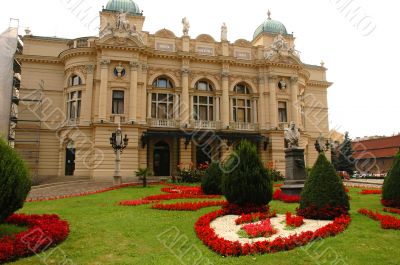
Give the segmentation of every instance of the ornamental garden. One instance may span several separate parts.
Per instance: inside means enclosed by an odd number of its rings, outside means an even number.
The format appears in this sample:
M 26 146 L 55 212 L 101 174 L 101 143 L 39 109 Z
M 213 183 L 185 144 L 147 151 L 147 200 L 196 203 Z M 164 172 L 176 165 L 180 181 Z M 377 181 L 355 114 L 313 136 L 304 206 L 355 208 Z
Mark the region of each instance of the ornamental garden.
M 301 196 L 284 194 L 280 189 L 282 182 L 274 180 L 275 171 L 265 168 L 251 143 L 243 140 L 225 164 L 216 161 L 195 171 L 194 177 L 185 169 L 185 182 L 128 184 L 91 193 L 71 195 L 67 198 L 51 198 L 35 201 L 26 201 L 31 183 L 24 163 L 13 150 L 0 141 L 0 263 L 20 264 L 246 264 L 397 264 L 400 260 L 400 251 L 398 247 L 400 236 L 400 153 L 396 157 L 382 189 L 366 189 L 362 187 L 344 187 L 334 168 L 322 151 L 308 175 Z

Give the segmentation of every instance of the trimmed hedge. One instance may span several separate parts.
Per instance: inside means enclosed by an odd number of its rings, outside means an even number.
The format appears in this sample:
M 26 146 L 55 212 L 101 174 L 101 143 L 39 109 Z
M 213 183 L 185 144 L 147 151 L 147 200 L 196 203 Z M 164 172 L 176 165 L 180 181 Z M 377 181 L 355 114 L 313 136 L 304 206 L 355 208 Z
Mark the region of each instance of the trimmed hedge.
M 384 180 L 383 188 L 382 193 L 382 203 L 384 206 L 391 207 L 400 208 L 400 150 L 395 157 L 392 166 Z
M 223 172 L 221 168 L 222 165 L 221 165 L 219 161 L 212 161 L 212 162 L 209 166 L 205 172 L 205 176 L 202 179 L 201 187 L 204 194 L 211 195 L 218 195 L 222 194 L 221 188 L 221 184 Z
M 332 164 L 327 159 L 323 153 L 320 153 L 317 160 L 312 169 L 309 176 L 306 180 L 305 185 L 301 194 L 300 205 L 297 210 L 297 214 L 310 219 L 333 219 L 343 214 L 347 214 L 350 208 L 347 193 L 346 195 L 342 181 L 338 176 Z
M 255 146 L 251 143 L 247 141 L 242 141 L 239 145 L 236 151 L 233 152 L 226 163 L 226 172 L 223 176 L 222 185 L 222 190 L 229 203 L 241 206 L 252 205 L 266 205 L 272 200 L 272 182 L 271 178 L 258 155 Z
M 0 224 L 8 217 L 23 206 L 25 200 L 31 187 L 31 181 L 29 176 L 29 172 L 24 162 L 14 150 L 6 144 L 4 140 L 0 138 Z

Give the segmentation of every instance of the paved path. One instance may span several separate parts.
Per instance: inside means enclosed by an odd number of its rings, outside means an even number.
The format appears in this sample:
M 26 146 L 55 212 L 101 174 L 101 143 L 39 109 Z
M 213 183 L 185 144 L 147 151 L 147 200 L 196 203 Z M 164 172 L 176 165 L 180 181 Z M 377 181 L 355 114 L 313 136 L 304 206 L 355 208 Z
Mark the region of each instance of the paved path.
M 32 200 L 42 199 L 61 196 L 65 196 L 84 193 L 93 192 L 107 188 L 112 187 L 112 182 L 96 182 L 88 180 L 86 181 L 77 181 L 58 183 L 42 185 L 37 186 L 33 186 L 29 194 L 27 199 L 34 199 Z

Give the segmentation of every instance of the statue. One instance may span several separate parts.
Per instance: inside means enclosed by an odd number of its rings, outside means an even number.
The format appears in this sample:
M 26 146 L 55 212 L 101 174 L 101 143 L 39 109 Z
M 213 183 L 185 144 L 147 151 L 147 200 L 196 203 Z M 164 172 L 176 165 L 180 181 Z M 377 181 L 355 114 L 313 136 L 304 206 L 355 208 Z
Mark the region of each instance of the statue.
M 119 78 L 123 77 L 125 74 L 125 70 L 121 63 L 120 63 L 116 66 L 115 70 L 116 76 Z
M 227 41 L 227 27 L 225 23 L 226 22 L 224 22 L 221 27 L 221 41 Z
M 116 28 L 119 30 L 125 30 L 125 31 L 130 29 L 129 21 L 127 20 L 126 15 L 128 13 L 124 13 L 122 9 L 117 16 Z
M 183 32 L 184 36 L 188 36 L 190 25 L 188 20 L 187 17 L 184 17 L 182 20 L 183 28 Z
M 287 51 L 289 50 L 288 45 L 288 44 L 284 38 L 283 38 L 282 34 L 278 34 L 277 38 L 276 36 L 271 47 L 273 50 L 278 51 L 282 50 Z
M 286 141 L 288 144 L 288 148 L 291 149 L 297 149 L 299 146 L 299 141 L 300 135 L 299 131 L 294 122 L 295 121 L 291 121 L 289 126 L 290 127 L 285 129 L 284 137 Z

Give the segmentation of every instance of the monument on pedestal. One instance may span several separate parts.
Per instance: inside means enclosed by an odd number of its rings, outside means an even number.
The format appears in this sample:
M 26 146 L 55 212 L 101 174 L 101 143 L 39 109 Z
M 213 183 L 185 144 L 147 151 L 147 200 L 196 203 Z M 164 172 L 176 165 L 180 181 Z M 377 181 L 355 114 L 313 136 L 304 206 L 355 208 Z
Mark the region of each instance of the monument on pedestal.
M 300 135 L 299 131 L 296 127 L 295 123 L 292 121 L 290 124 L 289 128 L 285 129 L 285 133 L 284 134 L 288 147 L 285 151 L 285 158 L 286 162 L 285 171 L 285 179 L 284 184 L 281 188 L 282 192 L 288 195 L 300 195 L 305 183 L 306 177 L 306 172 L 304 158 L 304 149 L 299 148 L 299 141 Z

